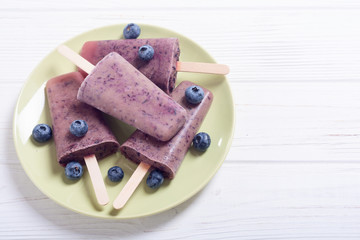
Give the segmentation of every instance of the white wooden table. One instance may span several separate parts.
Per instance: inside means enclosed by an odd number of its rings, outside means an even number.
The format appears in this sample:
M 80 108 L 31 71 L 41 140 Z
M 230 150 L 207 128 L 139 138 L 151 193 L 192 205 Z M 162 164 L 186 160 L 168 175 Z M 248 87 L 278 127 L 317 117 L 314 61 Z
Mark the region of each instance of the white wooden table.
M 0 117 L 0 239 L 219 239 L 360 239 L 360 1 L 305 0 L 284 1 L 232 1 L 228 0 L 216 1 L 90 1 L 0 0 L 0 82 L 1 110 Z M 148 23 L 170 29 L 187 36 L 204 47 L 217 61 L 231 66 L 231 72 L 228 76 L 236 105 L 236 129 L 232 147 L 221 169 L 204 189 L 190 200 L 175 208 L 154 216 L 139 219 L 112 221 L 93 218 L 74 213 L 58 205 L 41 193 L 26 176 L 15 153 L 12 134 L 12 118 L 17 97 L 28 75 L 41 59 L 62 42 L 82 32 L 101 26 L 130 22 Z

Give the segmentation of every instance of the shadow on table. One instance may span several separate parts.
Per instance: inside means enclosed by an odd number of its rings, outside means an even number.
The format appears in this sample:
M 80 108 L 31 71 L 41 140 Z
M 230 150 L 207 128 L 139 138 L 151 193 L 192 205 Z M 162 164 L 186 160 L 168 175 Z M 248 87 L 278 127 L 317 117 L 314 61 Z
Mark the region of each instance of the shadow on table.
M 104 219 L 91 217 L 76 213 L 62 207 L 51 200 L 41 193 L 29 180 L 26 174 L 20 172 L 12 175 L 13 184 L 17 186 L 26 185 L 26 187 L 16 187 L 26 200 L 26 202 L 44 218 L 56 225 L 60 227 L 64 230 L 73 232 L 75 234 L 94 237 L 98 236 L 100 238 L 106 236 L 118 236 L 122 238 L 139 234 L 160 230 L 170 222 L 175 220 L 179 216 L 187 211 L 189 205 L 196 201 L 197 197 L 201 192 L 190 199 L 174 208 L 158 214 L 156 215 L 140 218 L 124 220 L 122 219 Z
M 140 218 L 124 220 L 120 219 L 106 219 L 96 218 L 76 213 L 62 207 L 48 198 L 33 184 L 25 173 L 16 155 L 13 141 L 4 141 L 8 146 L 4 146 L 6 150 L 6 164 L 10 173 L 9 184 L 12 184 L 16 190 L 20 193 L 29 205 L 44 218 L 65 230 L 73 232 L 76 234 L 87 235 L 92 237 L 117 236 L 121 237 L 132 236 L 146 232 L 152 232 L 160 229 L 168 223 L 173 221 L 187 210 L 189 206 L 196 200 L 201 192 L 190 199 L 174 208 L 156 215 Z

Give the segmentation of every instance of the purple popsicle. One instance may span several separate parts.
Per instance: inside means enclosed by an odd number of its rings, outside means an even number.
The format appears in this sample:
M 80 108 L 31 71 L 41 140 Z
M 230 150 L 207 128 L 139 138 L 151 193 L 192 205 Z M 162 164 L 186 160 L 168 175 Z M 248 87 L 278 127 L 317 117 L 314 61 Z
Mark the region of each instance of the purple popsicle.
M 95 67 L 85 79 L 81 85 L 77 97 L 79 100 L 92 106 L 162 141 L 166 141 L 173 137 L 183 126 L 187 118 L 187 111 L 180 105 L 165 93 L 116 52 L 112 52 L 104 57 Z
M 97 159 L 101 159 L 109 155 L 114 153 L 118 150 L 119 144 L 104 120 L 101 112 L 90 106 L 77 100 L 76 98 L 78 90 L 83 80 L 82 75 L 78 72 L 73 72 L 58 76 L 49 80 L 46 85 L 46 92 L 52 121 L 52 125 L 57 155 L 57 159 L 60 165 L 64 166 L 71 161 L 77 161 L 84 164 L 84 157 L 90 155 L 95 154 Z M 75 120 L 84 119 L 88 125 L 88 131 L 84 137 L 80 138 L 73 136 L 69 130 L 70 124 Z
M 110 52 L 116 52 L 126 59 L 131 64 L 164 91 L 169 94 L 174 89 L 177 74 L 176 65 L 180 55 L 179 42 L 177 38 L 157 38 L 155 39 L 127 39 L 113 40 L 93 41 L 89 41 L 84 44 L 80 53 L 80 55 L 86 59 L 91 63 L 95 65 Z M 142 46 L 147 44 L 150 45 L 154 48 L 154 58 L 147 62 L 142 60 L 138 56 L 138 49 Z M 80 69 L 81 73 L 86 77 L 86 73 Z
M 158 140 L 138 130 L 133 133 L 128 140 L 121 145 L 120 150 L 127 158 L 137 163 L 143 162 L 154 167 L 159 169 L 164 172 L 166 177 L 173 179 L 183 160 L 191 144 L 194 137 L 198 131 L 211 105 L 213 98 L 212 94 L 208 89 L 203 88 L 205 95 L 201 103 L 195 105 L 188 103 L 185 97 L 185 89 L 195 84 L 188 81 L 183 81 L 175 89 L 171 95 L 173 99 L 186 109 L 188 113 L 188 119 L 183 127 L 170 141 L 164 142 Z

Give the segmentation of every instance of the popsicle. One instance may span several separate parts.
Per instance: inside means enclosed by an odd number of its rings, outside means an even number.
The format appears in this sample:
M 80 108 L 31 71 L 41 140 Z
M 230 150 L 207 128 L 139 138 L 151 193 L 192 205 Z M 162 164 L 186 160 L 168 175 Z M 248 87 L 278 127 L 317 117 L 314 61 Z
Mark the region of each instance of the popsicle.
M 203 99 L 199 104 L 195 105 L 187 102 L 185 95 L 185 89 L 195 84 L 188 81 L 182 81 L 175 89 L 171 95 L 175 100 L 187 110 L 188 114 L 188 119 L 182 129 L 170 140 L 166 142 L 162 142 L 138 130 L 135 131 L 120 147 L 120 151 L 130 160 L 140 164 L 134 173 L 113 203 L 114 209 L 119 209 L 123 207 L 146 173 L 151 166 L 159 169 L 164 172 L 164 176 L 170 179 L 174 178 L 176 173 L 180 166 L 191 144 L 194 137 L 198 131 L 211 105 L 213 98 L 212 94 L 208 89 L 203 88 L 205 94 Z
M 115 137 L 103 119 L 101 112 L 90 106 L 77 100 L 76 98 L 78 89 L 83 81 L 83 76 L 78 72 L 72 72 L 55 77 L 49 80 L 46 85 L 46 93 L 49 106 L 56 149 L 57 159 L 60 165 L 64 166 L 71 161 L 77 161 L 82 164 L 86 163 L 99 204 L 103 205 L 107 204 L 109 200 L 97 161 L 105 157 L 118 151 L 119 145 Z M 88 131 L 85 136 L 80 138 L 75 136 L 70 133 L 69 128 L 72 122 L 79 119 L 87 121 L 88 127 Z
M 159 87 L 168 94 L 171 93 L 174 88 L 177 75 L 177 72 L 197 72 L 219 74 L 227 74 L 229 70 L 228 66 L 220 64 L 189 62 L 180 62 L 179 59 L 180 53 L 179 42 L 177 38 L 155 38 L 151 39 L 127 39 L 113 40 L 89 41 L 84 44 L 81 50 L 80 54 L 91 63 L 95 65 L 105 56 L 111 52 L 117 52 Z M 138 51 L 140 47 L 147 44 L 150 45 L 154 48 L 154 57 L 149 61 L 143 61 L 138 56 Z M 85 72 L 81 71 L 84 76 L 86 76 Z
M 88 69 L 92 72 L 86 77 L 79 89 L 77 99 L 92 106 L 162 141 L 166 141 L 173 137 L 183 126 L 187 117 L 187 113 L 185 109 L 165 93 L 116 52 L 112 52 L 104 57 L 92 70 Z M 86 61 L 70 49 L 63 46 L 58 50 L 69 57 L 69 52 L 71 61 L 75 56 L 74 64 Z M 90 66 L 80 66 L 83 70 Z

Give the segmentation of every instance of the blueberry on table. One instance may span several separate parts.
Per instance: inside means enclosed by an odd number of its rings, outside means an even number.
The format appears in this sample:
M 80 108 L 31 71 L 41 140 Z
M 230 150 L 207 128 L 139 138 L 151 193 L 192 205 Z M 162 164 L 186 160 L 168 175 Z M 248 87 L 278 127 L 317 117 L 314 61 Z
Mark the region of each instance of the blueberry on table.
M 210 146 L 211 142 L 210 136 L 206 133 L 205 132 L 201 132 L 197 134 L 196 134 L 194 138 L 193 139 L 193 144 L 194 148 L 200 151 L 206 151 L 209 146 Z
M 33 139 L 40 143 L 48 141 L 52 136 L 52 130 L 50 126 L 46 124 L 39 124 L 35 126 L 32 132 Z
M 72 180 L 76 180 L 82 177 L 83 173 L 83 168 L 81 164 L 77 162 L 73 161 L 75 162 L 70 162 L 66 165 L 65 170 L 65 175 L 68 179 Z
M 140 59 L 145 60 L 143 61 L 148 61 L 152 59 L 154 55 L 154 49 L 149 45 L 144 45 L 140 47 L 138 52 Z
M 192 104 L 197 104 L 201 102 L 204 97 L 204 92 L 202 88 L 198 86 L 194 85 L 189 87 L 185 90 L 185 96 L 187 101 Z
M 124 28 L 123 33 L 125 39 L 136 39 L 140 34 L 141 30 L 139 26 L 136 24 L 134 23 L 130 23 Z
M 155 169 L 156 170 L 151 171 L 146 181 L 146 183 L 150 188 L 155 189 L 159 188 L 163 182 L 164 180 L 163 174 L 160 171 Z
M 82 137 L 86 134 L 88 130 L 88 126 L 86 122 L 87 121 L 81 120 L 76 120 L 72 122 L 70 126 L 70 131 L 74 136 L 78 137 Z
M 110 181 L 115 182 L 119 182 L 123 179 L 124 175 L 124 173 L 122 169 L 123 168 L 121 168 L 117 166 L 113 166 L 115 167 L 111 167 L 108 171 L 108 177 Z

